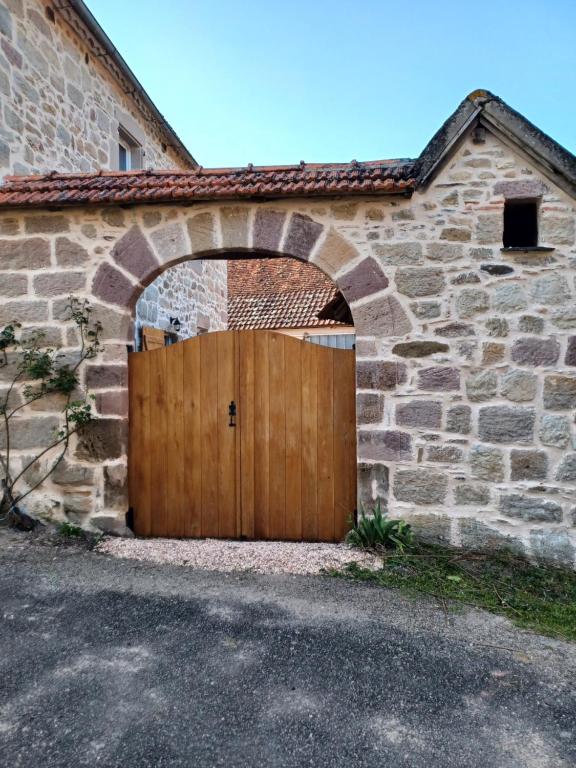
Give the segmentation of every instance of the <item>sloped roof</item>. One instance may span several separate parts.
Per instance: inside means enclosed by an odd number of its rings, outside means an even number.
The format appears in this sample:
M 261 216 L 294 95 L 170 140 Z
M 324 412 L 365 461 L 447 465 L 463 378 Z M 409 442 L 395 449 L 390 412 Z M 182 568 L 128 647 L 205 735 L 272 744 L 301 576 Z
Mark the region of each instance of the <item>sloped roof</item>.
M 338 290 L 327 276 L 313 265 L 288 258 L 265 258 L 232 260 L 228 262 L 228 328 L 233 329 L 264 329 L 332 326 L 341 324 L 329 319 L 319 319 L 318 313 L 337 296 Z

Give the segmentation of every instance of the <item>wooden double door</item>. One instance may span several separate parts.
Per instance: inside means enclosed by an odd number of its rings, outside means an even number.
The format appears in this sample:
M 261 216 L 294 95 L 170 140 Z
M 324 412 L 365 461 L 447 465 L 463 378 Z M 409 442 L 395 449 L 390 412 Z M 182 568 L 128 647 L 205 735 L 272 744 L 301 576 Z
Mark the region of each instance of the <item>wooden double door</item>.
M 280 540 L 338 541 L 344 537 L 356 505 L 355 351 L 326 348 L 277 333 L 265 331 L 228 331 L 205 334 L 171 346 L 129 355 L 130 422 L 129 478 L 135 533 L 142 536 L 239 538 Z

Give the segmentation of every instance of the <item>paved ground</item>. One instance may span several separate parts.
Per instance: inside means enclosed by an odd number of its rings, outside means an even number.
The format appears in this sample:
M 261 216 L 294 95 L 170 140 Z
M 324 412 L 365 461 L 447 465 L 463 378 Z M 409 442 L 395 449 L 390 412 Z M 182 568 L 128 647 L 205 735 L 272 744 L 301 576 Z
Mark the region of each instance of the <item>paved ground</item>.
M 0 539 L 0 765 L 46 768 L 92 766 L 111 768 L 213 767 L 416 768 L 567 768 L 576 765 L 576 647 L 521 632 L 502 620 L 477 611 L 446 618 L 444 612 L 429 601 L 409 601 L 395 592 L 323 577 L 214 573 L 114 559 L 92 552 L 29 544 L 23 536 Z

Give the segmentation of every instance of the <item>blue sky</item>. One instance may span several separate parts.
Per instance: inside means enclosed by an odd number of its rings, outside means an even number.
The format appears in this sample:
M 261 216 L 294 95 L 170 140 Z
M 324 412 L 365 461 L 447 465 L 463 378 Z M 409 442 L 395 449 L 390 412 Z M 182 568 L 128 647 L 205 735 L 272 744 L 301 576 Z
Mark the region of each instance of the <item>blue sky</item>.
M 163 0 L 87 0 L 89 7 L 157 105 L 198 161 L 205 166 L 341 161 L 417 156 L 433 133 L 469 92 L 479 87 L 491 90 L 576 154 L 576 2 L 572 0 L 403 0 Z

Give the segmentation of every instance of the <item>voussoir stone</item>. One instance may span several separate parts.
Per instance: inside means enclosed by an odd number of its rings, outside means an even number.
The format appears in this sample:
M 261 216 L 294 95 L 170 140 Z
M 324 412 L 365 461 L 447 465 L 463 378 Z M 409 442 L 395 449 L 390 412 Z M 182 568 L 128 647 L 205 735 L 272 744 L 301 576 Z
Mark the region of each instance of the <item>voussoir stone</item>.
M 522 443 L 529 442 L 533 439 L 535 416 L 534 410 L 514 407 L 494 405 L 482 407 L 479 412 L 479 437 L 482 441 L 499 443 L 510 442 L 518 442 Z
M 564 456 L 560 464 L 556 473 L 556 480 L 561 481 L 572 481 L 576 480 L 576 453 L 572 453 Z
M 531 497 L 518 494 L 503 494 L 500 499 L 499 506 L 499 511 L 504 515 L 508 517 L 521 519 L 525 521 L 556 522 L 560 522 L 562 518 L 562 507 L 556 502 L 536 497 Z
M 439 504 L 445 502 L 448 486 L 448 477 L 442 473 L 421 468 L 412 470 L 400 470 L 396 472 L 393 483 L 393 491 L 395 498 L 399 501 L 411 502 L 420 505 Z
M 313 249 L 319 237 L 323 230 L 323 225 L 315 221 L 311 218 L 303 214 L 296 213 L 292 215 L 289 223 L 288 230 L 283 247 L 283 251 L 287 254 L 303 260 L 308 260 Z
M 48 241 L 40 238 L 29 238 L 22 240 L 15 241 L 7 240 L 0 240 L 0 261 L 2 268 L 7 270 L 12 269 L 16 270 L 21 269 L 41 269 L 50 266 L 50 245 Z
M 90 256 L 88 252 L 83 246 L 67 237 L 60 237 L 56 239 L 55 250 L 56 260 L 59 266 L 71 267 L 78 266 L 85 266 L 89 260 Z
M 367 257 L 350 271 L 338 278 L 338 286 L 348 302 L 353 302 L 371 294 L 383 290 L 388 287 L 389 281 L 382 271 L 377 262 L 372 257 Z
M 395 412 L 396 423 L 401 426 L 408 426 L 425 429 L 440 429 L 442 420 L 442 403 L 435 401 L 415 400 L 396 405 Z
M 354 324 L 359 335 L 397 336 L 403 336 L 411 331 L 412 325 L 400 303 L 394 296 L 382 296 L 373 300 L 355 307 L 353 311 Z
M 286 216 L 285 212 L 261 208 L 256 211 L 253 230 L 253 245 L 255 249 L 264 251 L 277 252 L 279 249 L 282 232 Z
M 438 295 L 444 290 L 445 284 L 445 278 L 444 273 L 440 270 L 432 268 L 406 267 L 397 270 L 395 279 L 397 288 L 399 292 L 412 298 L 424 296 Z
M 190 250 L 183 226 L 178 223 L 173 223 L 165 226 L 152 232 L 150 236 L 154 246 L 159 262 L 163 265 L 165 265 L 183 258 L 190 254 Z
M 569 420 L 563 416 L 551 414 L 544 414 L 541 420 L 539 434 L 541 442 L 545 445 L 561 448 L 567 447 L 570 441 L 571 429 Z
M 129 306 L 135 296 L 138 292 L 138 287 L 133 283 L 121 272 L 108 263 L 102 263 L 98 269 L 94 278 L 92 286 L 92 292 L 95 297 L 99 298 L 105 302 L 124 307 Z
M 543 480 L 547 478 L 548 462 L 548 457 L 546 452 L 537 450 L 527 450 L 513 449 L 511 452 L 511 481 L 526 480 Z
M 220 213 L 220 221 L 221 225 L 223 248 L 237 248 L 242 249 L 248 246 L 249 213 L 248 208 L 241 206 L 226 206 L 221 208 Z
M 203 212 L 190 217 L 187 221 L 187 227 L 193 254 L 209 253 L 213 251 L 217 248 L 216 225 L 214 217 L 210 212 Z
M 518 370 L 511 370 L 502 376 L 501 383 L 501 393 L 505 398 L 514 402 L 519 402 L 530 401 L 535 398 L 537 389 L 537 377 L 533 374 L 526 371 Z
M 449 346 L 444 343 L 432 341 L 411 341 L 413 342 L 400 343 L 393 345 L 392 352 L 397 355 L 406 358 L 419 358 L 429 356 L 438 353 L 444 353 L 449 351 Z
M 117 242 L 112 251 L 112 258 L 125 269 L 135 276 L 139 280 L 145 280 L 153 275 L 158 270 L 160 265 L 153 252 L 146 238 L 138 226 L 135 225 Z
M 418 370 L 418 388 L 437 391 L 447 391 L 458 390 L 460 386 L 460 371 L 456 368 L 439 366 Z
M 347 264 L 350 263 L 358 257 L 358 253 L 355 249 L 347 240 L 334 230 L 330 230 L 327 235 L 325 240 L 313 258 L 313 262 L 326 272 L 328 275 L 332 276 Z
M 412 438 L 410 434 L 405 432 L 389 430 L 377 430 L 363 431 L 358 432 L 358 452 L 361 459 L 381 461 L 395 461 L 410 460 L 412 457 Z
M 522 365 L 537 366 L 550 366 L 555 364 L 558 360 L 560 352 L 560 344 L 555 338 L 529 337 L 525 337 L 516 340 L 512 345 L 511 356 L 512 360 L 518 364 Z
M 488 400 L 496 396 L 498 383 L 498 377 L 492 370 L 483 370 L 469 377 L 466 382 L 466 390 L 468 398 L 471 402 L 476 402 Z
M 543 401 L 544 407 L 553 410 L 567 410 L 576 407 L 576 376 L 563 375 L 559 374 L 557 375 L 549 375 L 545 377 L 544 384 Z
M 486 481 L 501 482 L 504 480 L 504 457 L 503 453 L 500 449 L 483 445 L 475 445 L 471 450 L 469 456 L 472 476 L 478 479 Z
M 367 389 L 388 390 L 393 389 L 398 385 L 406 382 L 407 376 L 405 364 L 386 361 L 358 361 L 356 371 L 357 387 L 360 389 Z

